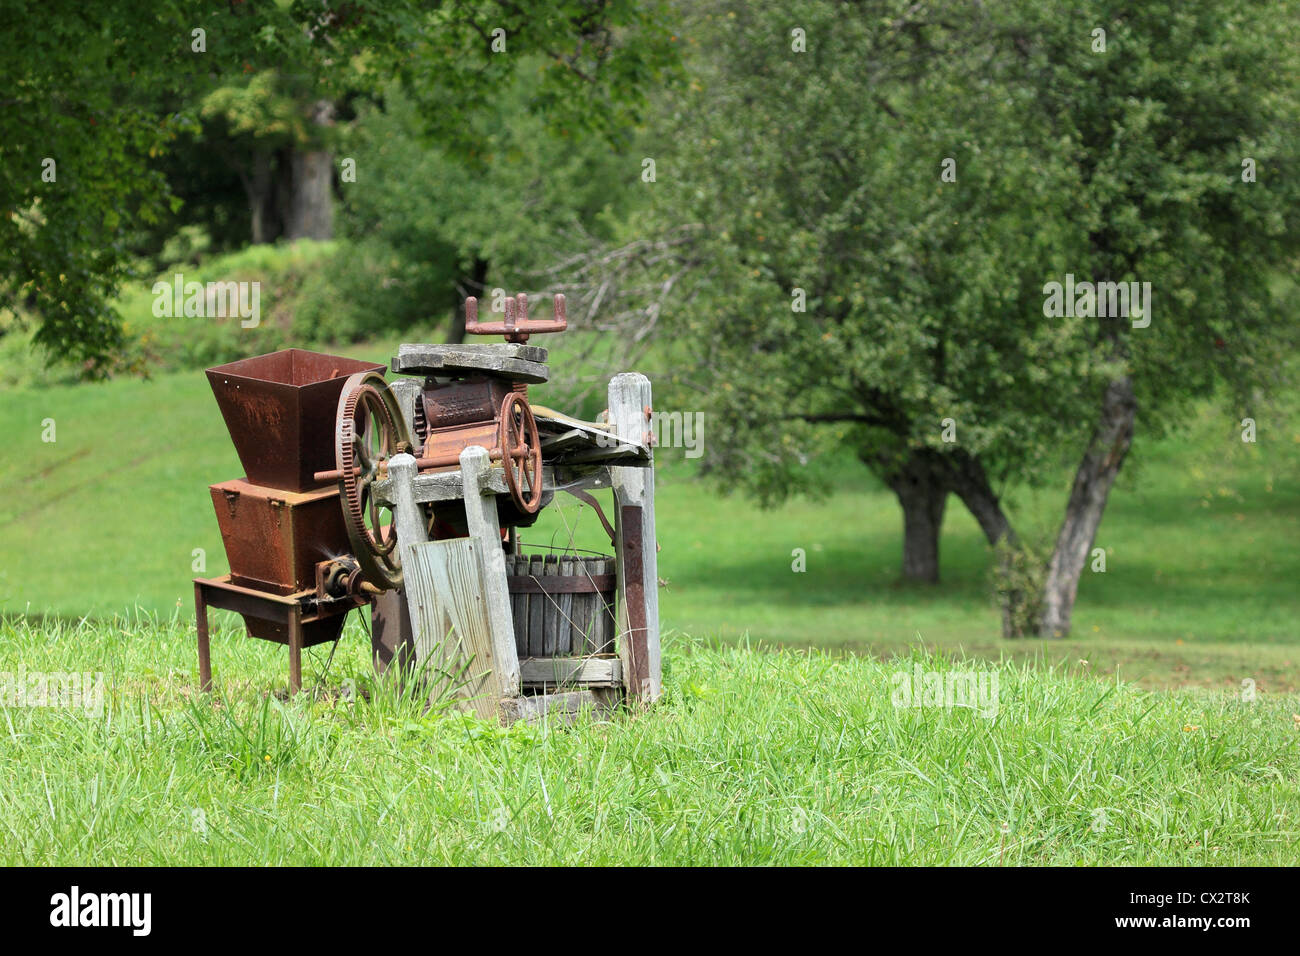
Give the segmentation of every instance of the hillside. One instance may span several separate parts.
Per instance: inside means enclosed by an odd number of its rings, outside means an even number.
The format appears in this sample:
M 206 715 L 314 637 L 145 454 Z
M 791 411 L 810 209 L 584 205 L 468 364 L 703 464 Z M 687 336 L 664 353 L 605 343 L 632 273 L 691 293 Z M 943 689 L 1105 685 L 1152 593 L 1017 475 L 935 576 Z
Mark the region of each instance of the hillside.
M 661 449 L 658 479 L 663 613 L 666 625 L 699 636 L 887 654 L 919 642 L 991 657 L 1042 658 L 1132 678 L 1156 686 L 1192 684 L 1230 689 L 1249 676 L 1266 688 L 1294 690 L 1300 682 L 1300 594 L 1293 584 L 1300 573 L 1300 432 L 1283 415 L 1260 422 L 1258 444 L 1242 444 L 1236 427 L 1207 405 L 1180 436 L 1138 450 L 1112 500 L 1099 540 L 1107 550 L 1106 574 L 1084 573 L 1073 638 L 1066 642 L 1005 642 L 987 592 L 989 554 L 972 520 L 955 502 L 948 508 L 943 543 L 943 584 L 932 590 L 897 586 L 900 516 L 893 497 L 853 462 L 826 462 L 829 497 L 764 511 L 742 497 L 723 498 L 699 479 L 680 449 Z M 0 394 L 0 426 L 11 439 L 0 459 L 0 610 L 69 617 L 142 609 L 165 613 L 190 604 L 195 549 L 203 549 L 209 574 L 226 570 L 207 485 L 240 474 L 238 463 L 203 374 L 190 371 L 89 385 L 11 388 Z M 599 525 L 566 496 L 524 540 L 564 541 L 575 524 L 579 545 L 601 548 Z M 1047 535 L 1064 495 L 1054 490 L 1012 495 L 1023 528 Z M 384 361 L 394 348 L 392 342 L 346 347 L 345 352 Z M 791 571 L 795 548 L 806 551 L 807 572 Z M 42 442 L 44 420 L 56 422 L 56 442 Z

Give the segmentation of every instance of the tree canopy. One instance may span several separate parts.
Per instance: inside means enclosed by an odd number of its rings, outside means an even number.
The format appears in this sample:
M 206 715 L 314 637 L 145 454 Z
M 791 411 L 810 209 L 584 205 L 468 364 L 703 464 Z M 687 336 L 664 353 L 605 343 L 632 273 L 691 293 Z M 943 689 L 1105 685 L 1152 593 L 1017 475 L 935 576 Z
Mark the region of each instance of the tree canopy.
M 493 101 L 525 56 L 539 57 L 543 65 L 526 106 L 562 127 L 606 132 L 624 128 L 674 61 L 658 4 L 548 0 L 523 7 L 493 2 L 342 4 L 248 0 L 222 5 L 176 0 L 143 5 L 117 0 L 75 7 L 13 0 L 7 7 L 0 52 L 10 74 L 0 120 L 0 192 L 6 214 L 0 223 L 0 307 L 21 303 L 40 319 L 37 341 L 54 356 L 84 362 L 88 373 L 101 372 L 120 341 L 119 323 L 108 302 L 130 271 L 131 237 L 166 215 L 173 200 L 158 160 L 179 135 L 194 128 L 205 96 L 210 117 L 218 115 L 250 134 L 266 135 L 277 120 L 294 136 L 284 102 L 256 85 L 266 71 L 308 78 L 315 97 L 340 98 L 358 89 L 379 91 L 396 76 L 419 105 L 425 130 L 450 142 L 465 133 L 466 118 Z
M 1049 480 L 1067 460 L 1078 469 L 1052 565 L 1010 589 L 1009 631 L 1066 631 L 1073 589 L 1140 410 L 1142 432 L 1152 435 L 1176 426 L 1187 401 L 1223 384 L 1238 397 L 1275 374 L 1295 327 L 1270 297 L 1269 280 L 1296 255 L 1297 105 L 1295 23 L 1282 26 L 1265 4 L 1208 2 L 1095 5 L 1085 14 L 1066 1 L 1004 6 L 958 2 L 938 11 L 883 3 L 805 5 L 798 13 L 723 1 L 695 8 L 690 89 L 674 102 L 675 132 L 655 191 L 662 229 L 687 220 L 706 225 L 707 261 L 718 269 L 707 307 L 680 311 L 676 330 L 694 344 L 703 403 L 719 415 L 706 467 L 770 500 L 807 486 L 806 461 L 826 449 L 858 457 L 898 493 L 905 517 L 905 572 L 937 579 L 939 527 L 947 494 L 958 494 L 994 544 L 1018 541 L 998 493 L 1005 483 Z M 1047 284 L 1149 281 L 1153 300 L 1147 316 L 1045 315 Z M 1054 586 L 1062 600 L 1049 622 L 1045 605 Z M 1259 178 L 1242 176 L 1248 158 Z

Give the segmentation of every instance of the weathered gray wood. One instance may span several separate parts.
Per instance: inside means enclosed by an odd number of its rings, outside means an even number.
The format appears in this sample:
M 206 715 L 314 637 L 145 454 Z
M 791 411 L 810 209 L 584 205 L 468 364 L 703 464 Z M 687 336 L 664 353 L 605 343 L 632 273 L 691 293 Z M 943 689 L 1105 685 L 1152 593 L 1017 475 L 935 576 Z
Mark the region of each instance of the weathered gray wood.
M 575 655 L 585 655 L 595 652 L 595 646 L 591 639 L 591 629 L 601 597 L 598 593 L 573 595 L 569 613 L 571 638 L 570 643 L 571 653 Z M 574 574 L 593 574 L 589 559 L 579 558 L 573 562 Z
M 545 363 L 547 351 L 540 347 L 502 343 L 457 345 L 435 344 L 402 344 L 391 362 L 392 372 L 405 375 L 421 375 L 456 376 L 468 373 L 491 376 L 536 384 L 545 383 L 550 375 Z
M 490 603 L 484 592 L 484 564 L 479 542 L 470 537 L 425 542 L 410 549 L 405 575 L 418 642 L 429 648 L 425 658 L 431 705 L 453 696 L 479 716 L 489 720 L 496 714 L 500 700 L 509 695 L 493 640 Z
M 543 600 L 543 656 L 552 657 L 557 654 L 559 625 L 558 604 L 559 595 L 544 594 L 540 595 Z M 558 555 L 552 553 L 545 556 L 543 566 L 543 578 L 558 575 L 559 562 Z
M 511 598 L 511 606 L 514 628 L 516 649 L 520 658 L 529 657 L 528 638 L 528 618 L 527 614 L 529 595 L 524 593 L 512 593 Z M 508 556 L 509 573 L 513 576 L 527 573 L 527 565 L 528 559 L 525 555 L 516 554 Z
M 419 438 L 415 426 L 415 408 L 422 391 L 422 382 L 412 379 L 397 379 L 388 384 L 394 395 L 413 441 L 419 444 Z
M 599 465 L 568 467 L 544 465 L 542 475 L 543 485 L 542 508 L 551 501 L 555 492 L 562 488 L 602 488 L 611 486 L 608 469 Z M 422 504 L 463 499 L 463 481 L 460 471 L 422 473 L 414 479 L 412 490 L 415 501 Z M 483 489 L 501 495 L 509 493 L 503 470 L 493 468 L 484 481 Z M 391 506 L 393 501 L 392 477 L 375 481 L 372 491 L 380 505 Z
M 567 657 L 527 658 L 520 662 L 521 681 L 525 685 L 543 685 L 554 686 L 580 684 L 592 686 L 620 686 L 623 678 L 621 661 L 614 657 Z
M 626 504 L 641 508 L 642 535 L 639 544 L 641 588 L 644 599 L 645 629 L 633 634 L 628 622 L 626 573 L 627 561 L 623 522 L 617 522 L 616 549 L 621 558 L 619 569 L 619 652 L 627 675 L 629 696 L 644 702 L 652 702 L 661 695 L 661 667 L 659 634 L 657 552 L 654 515 L 654 473 L 652 467 L 628 467 L 611 465 L 610 471 L 615 497 L 615 514 Z M 617 435 L 626 442 L 645 444 L 644 437 L 650 426 L 647 410 L 652 406 L 651 384 L 646 377 L 637 373 L 623 373 L 612 378 L 608 392 L 609 416 Z
M 501 702 L 500 719 L 502 723 L 509 724 L 522 720 L 535 724 L 545 719 L 566 724 L 574 723 L 582 713 L 589 712 L 594 716 L 605 716 L 617 708 L 618 696 L 616 691 L 586 689 L 559 693 L 532 695 L 506 699 Z
M 403 568 L 407 566 L 406 560 L 410 548 L 428 540 L 426 525 L 423 512 L 413 495 L 413 480 L 417 472 L 415 457 L 408 454 L 397 454 L 388 462 L 389 481 L 392 497 L 387 503 L 392 511 L 397 534 L 399 555 Z
M 426 688 L 431 700 L 443 693 L 450 679 L 448 674 L 458 669 L 455 648 L 447 643 L 448 634 L 444 627 L 445 612 L 441 611 L 432 581 L 420 571 L 413 572 L 415 550 L 428 542 L 427 528 L 423 512 L 412 495 L 412 482 L 417 472 L 414 457 L 400 453 L 389 460 L 389 473 L 393 491 L 392 507 L 398 539 L 398 548 L 403 569 L 403 587 L 411 628 L 414 657 L 411 668 Z
M 617 438 L 609 438 L 600 446 L 575 447 L 557 452 L 558 457 L 566 464 L 597 463 L 616 462 L 621 466 L 648 467 L 652 459 L 652 452 L 646 445 Z
M 545 655 L 543 632 L 546 598 L 545 594 L 531 593 L 528 601 L 529 656 L 540 657 Z M 544 555 L 533 555 L 530 559 L 527 573 L 536 578 L 540 578 L 544 572 Z
M 495 495 L 482 489 L 489 470 L 488 450 L 480 446 L 472 446 L 463 450 L 459 456 L 466 494 L 464 500 L 469 536 L 480 545 L 480 560 L 482 565 L 481 596 L 487 607 L 494 666 L 499 677 L 501 693 L 507 697 L 520 694 L 518 662 L 506 575 L 505 555 L 502 545 Z
M 573 607 L 576 595 L 571 593 L 565 593 L 554 596 L 558 606 L 556 616 L 557 622 L 556 647 L 555 654 L 560 655 L 574 653 L 583 654 L 583 649 L 574 647 L 572 629 L 572 621 Z M 576 569 L 581 566 L 581 561 L 575 561 L 570 555 L 561 555 L 559 562 L 559 573 L 563 576 L 570 576 L 576 573 Z
M 616 610 L 617 606 L 617 592 L 608 595 L 598 594 L 594 612 L 593 631 L 595 638 L 592 649 L 593 653 L 611 653 L 615 651 L 617 630 Z M 603 559 L 593 563 L 594 573 L 605 574 L 616 574 L 618 564 L 615 559 Z

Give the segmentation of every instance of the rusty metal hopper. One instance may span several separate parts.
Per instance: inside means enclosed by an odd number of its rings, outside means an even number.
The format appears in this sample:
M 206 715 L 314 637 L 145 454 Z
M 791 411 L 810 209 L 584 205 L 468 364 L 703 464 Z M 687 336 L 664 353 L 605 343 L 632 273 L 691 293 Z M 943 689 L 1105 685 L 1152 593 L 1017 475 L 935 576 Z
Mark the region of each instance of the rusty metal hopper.
M 362 370 L 384 371 L 385 365 L 293 348 L 213 367 L 206 373 L 249 483 L 291 491 L 306 491 L 320 486 L 312 480 L 315 472 L 334 468 L 334 428 L 338 400 L 347 377 Z

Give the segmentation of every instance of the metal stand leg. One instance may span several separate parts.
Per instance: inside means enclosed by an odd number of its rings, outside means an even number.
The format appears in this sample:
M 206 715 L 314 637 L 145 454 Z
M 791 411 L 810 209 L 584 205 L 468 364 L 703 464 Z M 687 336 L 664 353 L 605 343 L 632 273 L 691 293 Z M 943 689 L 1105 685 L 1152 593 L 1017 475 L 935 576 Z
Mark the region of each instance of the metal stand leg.
M 212 684 L 211 675 L 210 648 L 208 624 L 207 603 L 202 585 L 195 583 L 195 592 L 197 645 L 199 664 L 200 690 L 204 692 L 210 692 Z
M 288 631 L 290 662 L 290 689 L 292 695 L 301 691 L 302 687 L 301 656 L 303 641 L 301 618 L 301 609 L 295 605 L 289 611 Z

